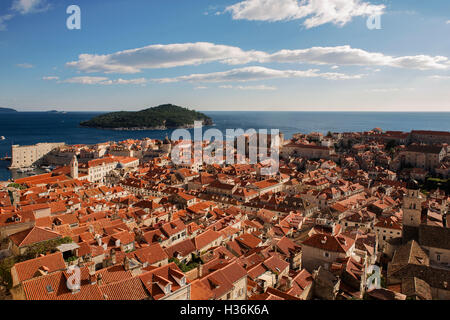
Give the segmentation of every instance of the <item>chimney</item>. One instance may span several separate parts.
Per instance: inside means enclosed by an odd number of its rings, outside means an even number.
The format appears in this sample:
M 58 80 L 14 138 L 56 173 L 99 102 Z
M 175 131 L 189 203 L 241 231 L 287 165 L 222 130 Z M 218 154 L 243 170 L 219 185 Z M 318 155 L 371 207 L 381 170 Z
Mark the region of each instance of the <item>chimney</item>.
M 37 270 L 39 271 L 41 275 L 47 275 L 49 271 L 49 267 L 48 269 L 46 266 L 42 266 Z
M 292 279 L 289 275 L 287 278 L 287 286 L 288 288 L 292 288 L 292 283 L 293 285 L 292 280 Z
M 97 283 L 97 277 L 95 275 L 91 275 L 89 276 L 90 280 L 90 284 L 93 285 Z
M 198 277 L 199 279 L 202 275 L 202 264 L 199 264 L 197 268 Z
M 97 277 L 97 283 L 99 286 L 103 284 L 103 279 L 101 274 L 98 274 Z
M 324 237 L 321 241 L 322 244 L 326 244 L 327 240 L 327 238 L 325 235 Z
M 89 271 L 89 275 L 91 276 L 95 275 L 95 263 L 90 263 L 88 267 Z
M 127 271 L 130 270 L 130 265 L 129 258 L 125 256 L 124 260 L 123 261 L 124 265 L 124 269 Z
M 113 248 L 111 251 L 111 261 L 114 266 L 117 262 L 116 252 Z

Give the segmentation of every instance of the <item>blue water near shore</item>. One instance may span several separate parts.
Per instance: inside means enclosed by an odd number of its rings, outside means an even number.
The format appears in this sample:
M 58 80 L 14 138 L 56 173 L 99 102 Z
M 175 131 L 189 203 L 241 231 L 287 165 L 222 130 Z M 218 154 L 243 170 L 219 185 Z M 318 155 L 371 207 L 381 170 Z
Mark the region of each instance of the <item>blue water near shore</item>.
M 448 131 L 450 127 L 450 113 L 386 113 L 364 112 L 203 112 L 214 120 L 215 127 L 223 132 L 227 129 L 241 128 L 245 130 L 250 128 L 259 129 L 279 129 L 288 138 L 299 132 L 306 133 L 317 131 L 325 133 L 329 131 L 337 132 L 364 131 L 379 127 L 385 130 L 409 131 L 415 129 Z M 130 138 L 144 138 L 163 139 L 166 135 L 170 135 L 172 130 L 164 131 L 121 131 L 84 128 L 79 126 L 80 121 L 88 120 L 101 113 L 97 112 L 78 112 L 58 113 L 36 112 L 18 112 L 20 113 L 0 114 L 0 136 L 5 136 L 7 140 L 0 140 L 0 157 L 11 154 L 11 145 L 15 144 L 22 145 L 34 144 L 40 142 L 64 142 L 68 144 L 93 144 L 108 141 L 118 141 Z M 9 163 L 5 161 L 0 161 L 0 181 L 7 180 L 11 177 L 8 167 Z

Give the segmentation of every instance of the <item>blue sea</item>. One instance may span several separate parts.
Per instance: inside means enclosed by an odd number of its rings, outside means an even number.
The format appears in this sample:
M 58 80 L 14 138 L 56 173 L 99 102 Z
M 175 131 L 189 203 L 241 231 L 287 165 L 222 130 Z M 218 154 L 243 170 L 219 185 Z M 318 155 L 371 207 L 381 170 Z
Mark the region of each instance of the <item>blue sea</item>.
M 379 127 L 385 130 L 409 131 L 415 129 L 448 131 L 450 127 L 450 113 L 393 113 L 359 112 L 222 112 L 203 112 L 214 120 L 215 127 L 223 132 L 227 129 L 241 128 L 245 130 L 250 128 L 259 129 L 279 129 L 288 138 L 297 132 L 307 133 L 315 131 L 326 133 L 330 131 L 337 132 L 364 131 Z M 170 138 L 171 131 L 120 131 L 83 128 L 78 125 L 82 121 L 87 120 L 102 113 L 96 112 L 77 112 L 59 113 L 37 112 L 21 112 L 8 114 L 0 114 L 0 136 L 5 136 L 7 140 L 0 140 L 0 158 L 6 155 L 11 155 L 11 145 L 15 144 L 22 145 L 34 144 L 40 142 L 64 142 L 68 144 L 93 144 L 108 141 L 118 141 L 130 138 L 147 138 L 162 139 L 168 134 Z M 0 181 L 11 179 L 11 174 L 7 168 L 9 163 L 5 161 L 0 161 Z

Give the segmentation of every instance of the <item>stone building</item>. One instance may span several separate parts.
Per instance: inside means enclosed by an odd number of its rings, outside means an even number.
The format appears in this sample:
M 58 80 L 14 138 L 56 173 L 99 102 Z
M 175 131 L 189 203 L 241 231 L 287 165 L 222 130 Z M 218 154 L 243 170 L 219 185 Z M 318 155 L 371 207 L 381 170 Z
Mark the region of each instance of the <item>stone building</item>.
M 11 168 L 18 168 L 29 167 L 41 160 L 46 155 L 56 148 L 64 146 L 66 144 L 61 142 L 62 143 L 39 143 L 35 145 L 29 145 L 25 146 L 13 145 L 11 153 L 12 155 Z

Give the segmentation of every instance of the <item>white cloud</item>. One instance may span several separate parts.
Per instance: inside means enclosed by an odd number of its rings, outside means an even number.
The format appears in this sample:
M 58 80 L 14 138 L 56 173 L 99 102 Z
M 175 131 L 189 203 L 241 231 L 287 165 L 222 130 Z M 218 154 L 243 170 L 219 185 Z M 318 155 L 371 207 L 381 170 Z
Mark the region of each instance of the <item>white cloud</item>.
M 143 84 L 147 83 L 147 79 L 143 78 L 129 79 L 124 79 L 118 78 L 120 79 L 112 80 L 112 84 L 132 84 L 136 85 L 139 84 L 143 85 Z
M 106 77 L 97 77 L 81 76 L 79 77 L 75 77 L 63 80 L 62 83 L 82 84 L 89 85 L 109 85 L 132 84 L 144 84 L 148 81 L 144 78 L 132 79 L 126 80 L 121 78 L 112 80 Z
M 379 93 L 380 93 L 397 92 L 401 90 L 398 88 L 377 88 L 373 89 L 367 89 L 366 92 Z
M 328 47 L 313 47 L 308 49 L 294 50 L 282 50 L 271 55 L 267 59 L 268 62 L 301 63 L 305 63 L 321 65 L 325 64 L 363 66 L 386 66 L 403 68 L 424 70 L 433 69 L 446 69 L 450 67 L 450 62 L 447 57 L 422 55 L 393 57 L 381 53 L 371 52 L 346 46 Z
M 95 77 L 81 76 L 79 77 L 75 77 L 67 79 L 62 81 L 63 83 L 67 83 L 86 84 L 91 84 L 89 85 L 96 84 L 104 84 L 104 82 L 109 81 L 109 78 L 105 77 Z
M 48 81 L 55 80 L 59 80 L 59 77 L 57 76 L 45 76 L 41 79 Z
M 449 80 L 450 78 L 450 76 L 432 75 L 434 76 L 430 76 L 429 78 L 431 79 L 438 80 Z
M 197 90 L 201 90 L 206 89 L 209 87 L 203 86 L 198 86 L 193 89 Z
M 194 82 L 226 82 L 233 81 L 242 82 L 263 80 L 285 78 L 322 78 L 330 80 L 341 80 L 358 79 L 362 77 L 362 75 L 348 75 L 340 73 L 321 73 L 316 69 L 312 69 L 304 71 L 296 70 L 278 70 L 255 66 L 242 68 L 234 69 L 228 71 L 202 74 L 194 74 L 172 78 L 153 79 L 153 81 L 161 83 L 170 83 L 183 81 Z
M 380 15 L 384 13 L 385 5 L 373 5 L 368 2 L 364 2 L 360 0 L 304 0 L 300 1 L 296 0 L 245 0 L 225 8 L 225 12 L 230 12 L 234 20 L 271 21 L 283 21 L 305 19 L 303 23 L 307 28 L 313 28 L 328 23 L 332 23 L 336 25 L 342 26 L 351 21 L 353 17 L 362 16 Z
M 448 20 L 447 19 L 446 24 L 450 24 L 450 20 Z
M 378 88 L 364 90 L 367 92 L 372 93 L 385 93 L 404 92 L 408 92 L 415 91 L 415 88 L 397 88 L 393 87 L 395 88 Z
M 387 65 L 403 68 L 410 69 L 428 70 L 433 69 L 448 69 L 450 66 L 450 62 L 448 58 L 443 56 L 437 56 L 433 57 L 425 55 L 418 55 L 414 56 L 409 56 L 393 58 Z
M 0 17 L 0 31 L 5 31 L 7 28 L 5 22 L 12 19 L 17 14 L 25 15 L 29 14 L 42 12 L 46 11 L 51 7 L 47 0 L 14 0 L 10 9 L 11 13 L 1 16 Z
M 47 11 L 50 7 L 46 0 L 14 0 L 11 9 L 19 13 L 24 15 L 25 14 L 42 12 Z
M 6 24 L 5 22 L 13 18 L 15 16 L 11 14 L 5 14 L 7 15 L 0 16 L 0 31 L 5 31 L 7 29 Z
M 15 66 L 22 68 L 29 69 L 35 67 L 31 64 L 29 63 L 20 63 L 22 64 L 18 64 Z
M 228 89 L 250 90 L 272 91 L 277 90 L 277 88 L 272 86 L 261 85 L 253 86 L 239 86 L 225 85 L 221 85 L 223 86 L 219 86 L 219 88 Z
M 257 90 L 268 91 L 272 91 L 277 90 L 277 88 L 273 86 L 259 85 L 257 86 L 237 86 L 236 88 L 240 90 Z
M 347 45 L 332 47 L 314 47 L 305 49 L 289 50 L 281 50 L 272 54 L 254 50 L 245 51 L 237 47 L 203 42 L 193 43 L 158 45 L 153 45 L 104 55 L 86 54 L 79 55 L 78 61 L 68 62 L 68 66 L 76 68 L 80 71 L 90 73 L 94 72 L 113 73 L 138 73 L 145 69 L 168 68 L 216 62 L 232 65 L 246 64 L 251 62 L 266 63 L 297 63 L 319 65 L 332 65 L 334 69 L 339 66 L 364 66 L 368 67 L 381 66 L 423 70 L 433 69 L 437 70 L 450 68 L 450 62 L 447 57 L 422 55 L 410 56 L 401 56 L 395 57 L 376 52 L 371 52 L 351 47 Z
M 68 66 L 75 67 L 81 71 L 88 72 L 121 73 L 138 73 L 143 69 L 164 68 L 168 68 L 191 65 L 197 65 L 216 61 L 229 64 L 243 64 L 260 59 L 268 54 L 263 52 L 253 51 L 244 51 L 237 47 L 235 47 L 204 42 L 199 42 L 195 43 L 174 44 L 162 45 L 150 45 L 145 47 L 117 52 L 112 54 L 103 55 L 83 54 L 79 55 L 79 60 L 67 63 Z

